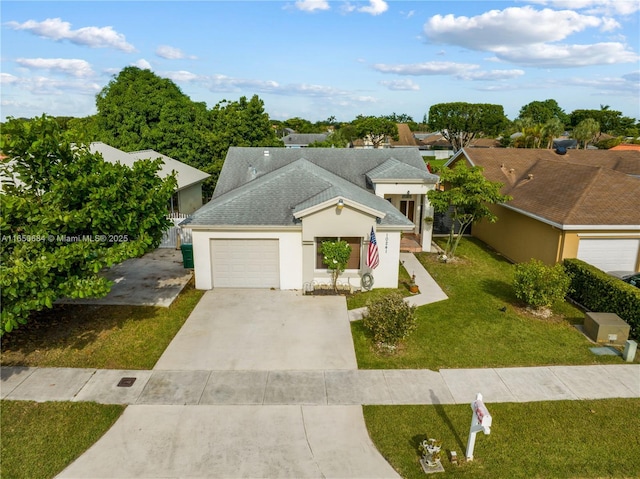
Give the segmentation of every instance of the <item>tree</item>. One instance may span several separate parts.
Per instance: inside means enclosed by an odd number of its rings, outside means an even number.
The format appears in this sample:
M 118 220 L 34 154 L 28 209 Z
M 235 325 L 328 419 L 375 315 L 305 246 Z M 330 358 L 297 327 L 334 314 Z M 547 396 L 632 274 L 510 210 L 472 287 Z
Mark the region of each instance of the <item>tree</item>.
M 620 111 L 611 110 L 608 105 L 601 105 L 600 110 L 575 110 L 569 114 L 570 121 L 570 125 L 575 128 L 578 124 L 587 119 L 590 118 L 599 123 L 601 132 L 617 136 L 626 136 L 630 132 L 632 137 L 637 131 L 637 126 L 635 120 L 629 117 L 623 117 Z
M 307 146 L 310 148 L 344 148 L 348 146 L 349 140 L 343 136 L 342 130 L 335 130 L 333 133 L 329 134 L 327 138 L 323 141 L 317 141 L 312 143 Z
M 567 123 L 569 118 L 567 114 L 559 106 L 556 100 L 550 99 L 543 101 L 535 101 L 523 106 L 520 110 L 518 119 L 531 118 L 534 123 L 544 124 L 553 118 L 557 119 L 562 123 Z
M 555 117 L 548 120 L 543 126 L 543 135 L 547 142 L 547 148 L 552 148 L 554 138 L 557 138 L 562 135 L 565 130 L 564 125 L 560 119 Z
M 583 120 L 574 128 L 572 136 L 581 143 L 584 149 L 586 149 L 588 144 L 595 142 L 597 138 L 600 134 L 600 126 L 598 122 L 592 118 L 588 118 Z
M 461 102 L 435 104 L 429 109 L 429 128 L 435 131 L 440 131 L 444 138 L 451 143 L 455 152 L 467 146 L 476 136 L 496 136 L 508 123 L 502 106 L 490 104 L 474 104 Z
M 368 116 L 358 115 L 352 123 L 358 138 L 365 139 L 369 139 L 372 143 L 374 148 L 379 148 L 387 138 L 398 139 L 398 133 L 397 124 L 393 121 L 383 117 Z
M 2 176 L 17 180 L 4 184 L 0 196 L 2 215 L 0 222 L 0 285 L 2 305 L 0 316 L 0 335 L 26 323 L 31 312 L 52 306 L 53 302 L 62 297 L 76 298 L 104 296 L 110 290 L 110 283 L 96 274 L 102 269 L 129 258 L 139 256 L 158 246 L 169 222 L 166 218 L 166 207 L 176 186 L 175 177 L 161 179 L 157 173 L 160 168 L 160 161 L 143 160 L 135 163 L 133 168 L 105 162 L 100 156 L 90 153 L 89 148 L 66 140 L 55 121 L 48 116 L 29 121 L 11 120 L 3 127 L 2 151 L 11 159 L 3 164 Z
M 488 205 L 502 203 L 511 200 L 512 197 L 499 193 L 503 184 L 487 180 L 482 173 L 483 169 L 477 166 L 469 168 L 464 163 L 459 163 L 453 168 L 448 168 L 440 171 L 440 184 L 444 185 L 444 190 L 435 189 L 427 193 L 428 198 L 436 213 L 446 213 L 450 211 L 454 222 L 460 225 L 456 235 L 455 228 L 451 229 L 445 250 L 445 258 L 453 257 L 463 234 L 470 225 L 484 218 L 493 224 L 499 218 L 489 209 Z
M 352 250 L 350 245 L 345 241 L 324 241 L 321 246 L 321 252 L 323 255 L 323 262 L 331 272 L 333 289 L 337 292 L 337 281 L 339 276 L 346 268 Z

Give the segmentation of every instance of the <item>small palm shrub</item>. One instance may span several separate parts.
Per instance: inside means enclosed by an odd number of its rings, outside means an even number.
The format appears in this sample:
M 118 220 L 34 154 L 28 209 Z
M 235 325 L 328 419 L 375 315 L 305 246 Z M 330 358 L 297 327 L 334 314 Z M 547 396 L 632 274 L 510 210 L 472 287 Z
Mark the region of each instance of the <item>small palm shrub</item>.
M 541 309 L 550 307 L 555 302 L 563 299 L 569 291 L 571 280 L 560 263 L 550 266 L 537 259 L 533 259 L 526 263 L 516 264 L 513 285 L 516 297 L 534 309 Z
M 399 293 L 392 293 L 381 298 L 372 301 L 367 304 L 369 310 L 364 317 L 363 324 L 365 328 L 371 332 L 374 342 L 379 345 L 394 346 L 407 337 L 410 332 L 414 330 L 416 326 L 415 307 L 407 304 Z

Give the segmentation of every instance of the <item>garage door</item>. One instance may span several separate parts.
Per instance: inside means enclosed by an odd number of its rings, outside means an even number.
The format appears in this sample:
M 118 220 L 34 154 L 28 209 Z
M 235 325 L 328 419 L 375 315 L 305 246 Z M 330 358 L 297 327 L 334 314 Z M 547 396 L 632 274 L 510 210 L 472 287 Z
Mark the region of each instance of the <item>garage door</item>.
M 640 239 L 580 239 L 577 256 L 580 259 L 599 268 L 604 271 L 635 271 L 640 247 Z
M 279 244 L 277 239 L 211 239 L 212 258 L 213 288 L 279 288 Z

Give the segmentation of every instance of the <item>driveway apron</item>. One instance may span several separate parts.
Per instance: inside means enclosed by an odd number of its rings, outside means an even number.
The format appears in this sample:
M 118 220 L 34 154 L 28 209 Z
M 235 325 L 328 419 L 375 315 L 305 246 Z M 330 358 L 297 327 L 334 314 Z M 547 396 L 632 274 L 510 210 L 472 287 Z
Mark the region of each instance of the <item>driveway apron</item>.
M 301 403 L 265 405 L 165 405 L 160 399 L 154 404 L 129 406 L 113 427 L 92 447 L 60 474 L 59 478 L 324 478 L 400 478 L 378 452 L 369 437 L 360 405 L 313 405 Z M 153 370 L 187 376 L 213 370 L 247 378 L 270 371 L 281 379 L 301 374 L 322 374 L 319 370 L 357 370 L 345 300 L 341 297 L 305 297 L 300 292 L 264 290 L 211 290 L 206 293 L 157 363 Z

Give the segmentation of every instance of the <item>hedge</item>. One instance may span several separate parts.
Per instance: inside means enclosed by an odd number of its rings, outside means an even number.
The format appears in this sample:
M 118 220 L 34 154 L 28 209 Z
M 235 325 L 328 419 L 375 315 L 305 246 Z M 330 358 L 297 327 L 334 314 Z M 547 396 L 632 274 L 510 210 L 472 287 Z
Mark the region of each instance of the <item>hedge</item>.
M 578 259 L 564 259 L 563 265 L 571 279 L 571 286 L 569 297 L 586 308 L 590 311 L 615 313 L 630 325 L 630 337 L 634 339 L 640 339 L 640 289 L 611 276 L 599 269 Z

